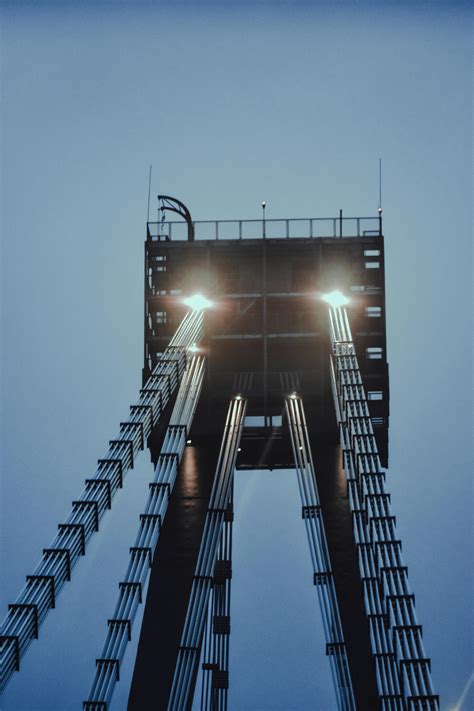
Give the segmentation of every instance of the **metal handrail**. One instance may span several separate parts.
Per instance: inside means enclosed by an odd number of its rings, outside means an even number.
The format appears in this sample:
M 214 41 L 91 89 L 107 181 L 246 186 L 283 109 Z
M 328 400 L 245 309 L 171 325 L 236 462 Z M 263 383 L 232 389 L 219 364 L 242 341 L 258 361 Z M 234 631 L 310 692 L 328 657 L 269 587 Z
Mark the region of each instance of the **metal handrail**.
M 223 240 L 270 238 L 286 239 L 293 238 L 330 238 L 376 236 L 382 236 L 382 216 L 362 217 L 337 217 L 266 219 L 256 219 L 240 220 L 234 219 L 193 221 L 192 225 L 194 230 L 195 240 Z M 151 241 L 186 241 L 188 237 L 187 224 L 181 221 L 157 221 L 147 223 L 147 239 Z M 234 226 L 233 230 L 228 229 L 230 225 Z M 304 225 L 305 229 L 299 230 Z

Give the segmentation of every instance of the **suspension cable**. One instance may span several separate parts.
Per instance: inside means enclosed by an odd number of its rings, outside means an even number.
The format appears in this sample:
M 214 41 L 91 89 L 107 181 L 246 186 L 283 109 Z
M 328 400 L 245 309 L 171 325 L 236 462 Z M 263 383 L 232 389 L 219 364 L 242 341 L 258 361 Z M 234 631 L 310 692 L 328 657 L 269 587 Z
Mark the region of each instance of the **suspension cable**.
M 86 545 L 99 528 L 99 523 L 106 510 L 110 509 L 113 498 L 122 485 L 128 470 L 132 468 L 137 453 L 144 448 L 147 439 L 181 380 L 186 367 L 187 349 L 201 340 L 203 332 L 203 311 L 190 311 L 184 317 L 168 347 L 159 359 L 136 404 L 131 406 L 129 418 L 120 424 L 120 431 L 110 443 L 104 458 L 98 460 L 98 466 L 92 478 L 86 480 L 84 489 L 78 499 L 73 502 L 71 511 L 65 522 L 58 525 L 58 532 L 48 548 L 43 549 L 43 556 L 32 575 L 28 575 L 26 584 L 15 602 L 8 606 L 8 613 L 1 627 L 0 646 L 0 692 L 4 689 L 14 671 L 19 671 L 21 659 L 33 639 L 38 638 L 39 628 L 50 610 L 55 607 L 57 597 L 66 581 L 70 580 L 72 570 L 80 557 L 85 554 Z
M 385 489 L 385 473 L 382 469 L 364 387 L 346 309 L 342 307 L 331 307 L 329 311 L 329 327 L 332 349 L 330 364 L 331 381 L 343 453 L 343 465 L 347 480 L 349 503 L 352 510 L 355 540 L 358 551 L 359 570 L 364 590 L 364 598 L 370 631 L 370 641 L 375 664 L 380 706 L 383 711 L 426 710 L 439 711 L 439 697 L 434 693 L 430 672 L 430 662 L 425 653 L 422 638 L 422 631 L 416 617 L 413 595 L 409 587 L 406 567 L 403 563 L 400 540 L 396 536 L 395 518 L 390 508 L 390 496 Z
M 203 649 L 201 704 L 201 711 L 227 711 L 228 705 L 229 670 L 231 590 L 232 566 L 233 483 L 232 479 L 230 499 L 224 515 L 224 520 L 212 585 L 205 626 Z
M 314 583 L 317 589 L 326 641 L 326 652 L 329 657 L 338 706 L 341 711 L 355 711 L 356 707 L 339 609 L 322 513 L 302 400 L 296 393 L 286 397 L 285 402 L 302 505 L 302 515 L 305 525 L 313 567 Z
M 172 493 L 201 390 L 204 372 L 204 357 L 194 357 L 190 361 L 182 380 L 158 461 L 156 466 L 154 480 L 149 484 L 150 491 L 144 511 L 140 516 L 139 528 L 134 545 L 130 549 L 130 558 L 124 581 L 120 582 L 118 599 L 112 618 L 108 620 L 108 631 L 100 658 L 96 660 L 96 670 L 88 698 L 83 704 L 84 711 L 105 710 L 110 703 L 128 642 L 131 638 L 131 630 L 138 606 L 142 602 L 144 589 L 147 581 L 156 547 Z
M 168 707 L 172 711 L 178 711 L 189 708 L 193 692 L 193 688 L 207 613 L 210 590 L 214 580 L 228 575 L 227 561 L 216 561 L 218 548 L 227 509 L 229 503 L 236 459 L 242 431 L 246 408 L 246 400 L 239 396 L 234 396 L 230 402 L 208 509 L 205 520 L 202 538 L 190 595 L 189 603 L 180 644 Z

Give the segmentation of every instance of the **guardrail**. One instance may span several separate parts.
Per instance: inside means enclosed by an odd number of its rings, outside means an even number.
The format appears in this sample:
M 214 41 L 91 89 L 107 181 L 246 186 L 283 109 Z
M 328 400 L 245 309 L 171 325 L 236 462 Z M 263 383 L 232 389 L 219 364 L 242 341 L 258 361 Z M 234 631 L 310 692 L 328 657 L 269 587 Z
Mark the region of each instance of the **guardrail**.
M 193 222 L 194 228 L 195 240 L 231 240 L 269 238 L 273 239 L 306 238 L 331 238 L 377 236 L 382 236 L 382 216 L 370 217 L 339 217 L 334 218 L 259 219 L 249 220 L 231 220 L 199 221 Z M 188 224 L 183 221 L 159 221 L 147 223 L 147 239 L 155 241 L 179 240 L 184 241 L 188 239 Z

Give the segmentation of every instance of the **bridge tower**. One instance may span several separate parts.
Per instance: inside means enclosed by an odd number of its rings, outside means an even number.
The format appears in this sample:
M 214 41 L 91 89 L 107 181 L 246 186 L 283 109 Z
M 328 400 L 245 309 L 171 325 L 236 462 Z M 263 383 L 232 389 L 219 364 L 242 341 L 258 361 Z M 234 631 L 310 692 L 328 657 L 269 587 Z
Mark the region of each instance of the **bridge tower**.
M 106 624 L 104 646 L 96 661 L 91 687 L 83 703 L 85 711 L 105 711 L 109 706 L 138 606 L 146 605 L 128 704 L 130 710 L 191 708 L 198 673 L 202 673 L 202 709 L 225 710 L 231 675 L 229 661 L 232 566 L 233 478 L 235 469 L 293 468 L 301 497 L 301 516 L 308 538 L 312 580 L 321 611 L 338 708 L 400 710 L 439 709 L 408 580 L 387 488 L 389 402 L 382 216 L 321 218 L 195 222 L 183 202 L 161 195 L 158 222 L 148 223 L 145 247 L 145 285 L 143 389 L 63 523 L 15 603 L 11 604 L 2 629 L 2 689 L 14 672 L 62 588 L 120 488 L 139 451 L 148 446 L 155 468 L 124 577 L 119 583 L 116 606 Z M 166 211 L 177 213 L 182 220 L 166 221 Z

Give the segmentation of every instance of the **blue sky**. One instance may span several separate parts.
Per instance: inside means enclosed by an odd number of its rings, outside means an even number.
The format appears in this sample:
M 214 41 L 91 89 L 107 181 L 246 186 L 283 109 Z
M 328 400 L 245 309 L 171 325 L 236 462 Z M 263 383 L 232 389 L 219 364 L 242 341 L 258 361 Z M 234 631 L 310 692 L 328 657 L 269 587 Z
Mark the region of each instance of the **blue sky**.
M 472 592 L 471 225 L 471 18 L 465 4 L 427 2 L 419 4 L 255 2 L 242 5 L 106 2 L 93 4 L 4 4 L 2 19 L 2 603 L 12 602 L 105 448 L 139 389 L 143 350 L 143 246 L 149 162 L 153 163 L 153 193 L 175 194 L 188 205 L 195 219 L 259 218 L 261 200 L 267 200 L 267 217 L 289 217 L 375 214 L 378 206 L 378 157 L 382 155 L 391 405 L 389 489 L 437 689 L 446 710 L 455 706 L 472 672 Z M 4 696 L 4 711 L 51 711 L 77 708 L 87 691 L 134 532 L 150 471 L 144 456 L 75 574 Z M 252 709 L 251 698 L 266 700 L 257 710 L 291 708 L 275 687 L 270 664 L 264 671 L 262 659 L 278 653 L 275 637 L 255 640 L 249 619 L 252 570 L 259 570 L 262 547 L 286 565 L 274 539 L 267 541 L 253 502 L 269 490 L 267 477 L 238 478 L 242 508 L 236 525 L 235 626 L 232 650 L 235 675 L 231 695 L 234 709 Z M 306 655 L 302 687 L 297 709 L 314 708 L 315 687 L 329 670 L 319 671 L 318 612 L 315 591 L 303 588 L 310 563 L 300 519 L 289 510 L 297 483 L 282 473 L 274 503 L 297 555 L 276 578 L 270 608 L 280 617 L 279 578 L 285 574 L 301 580 L 302 619 L 291 641 L 286 627 L 287 647 L 311 644 L 305 621 L 313 619 L 315 656 Z M 115 709 L 123 709 L 126 681 L 115 696 Z M 290 667 L 286 687 L 296 682 Z

